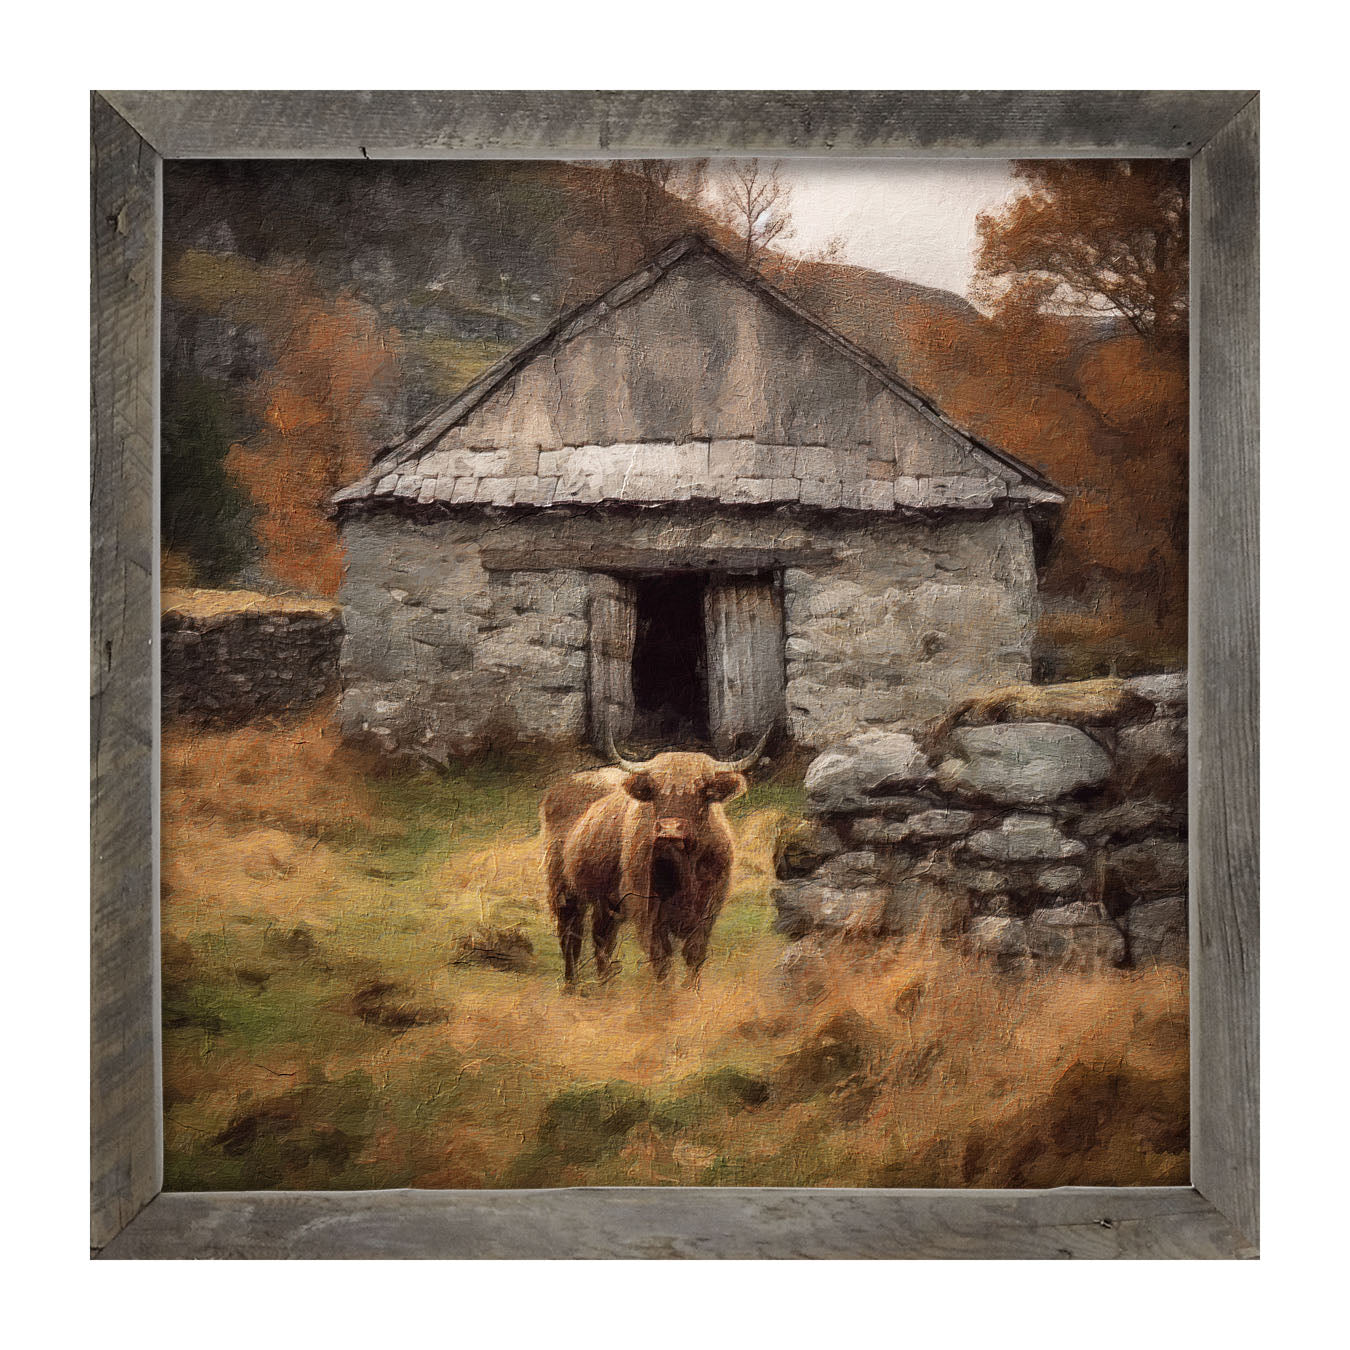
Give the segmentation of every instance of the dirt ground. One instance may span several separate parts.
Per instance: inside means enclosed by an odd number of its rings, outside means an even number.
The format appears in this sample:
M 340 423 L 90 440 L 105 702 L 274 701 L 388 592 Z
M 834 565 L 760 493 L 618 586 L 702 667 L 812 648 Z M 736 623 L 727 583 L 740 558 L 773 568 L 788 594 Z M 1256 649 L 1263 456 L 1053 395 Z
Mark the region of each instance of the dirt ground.
M 1186 975 L 1173 969 L 1020 980 L 1004 977 L 935 941 L 813 948 L 782 970 L 786 941 L 771 930 L 772 836 L 800 807 L 799 766 L 783 765 L 730 809 L 739 844 L 735 878 L 699 989 L 656 985 L 627 938 L 619 978 L 600 989 L 586 971 L 580 994 L 566 994 L 538 871 L 537 804 L 549 781 L 593 761 L 519 754 L 455 766 L 449 774 L 385 769 L 349 756 L 322 711 L 300 724 L 224 732 L 166 731 L 163 770 L 163 956 L 167 1189 L 628 1185 L 1011 1186 L 1178 1184 L 1188 1179 Z

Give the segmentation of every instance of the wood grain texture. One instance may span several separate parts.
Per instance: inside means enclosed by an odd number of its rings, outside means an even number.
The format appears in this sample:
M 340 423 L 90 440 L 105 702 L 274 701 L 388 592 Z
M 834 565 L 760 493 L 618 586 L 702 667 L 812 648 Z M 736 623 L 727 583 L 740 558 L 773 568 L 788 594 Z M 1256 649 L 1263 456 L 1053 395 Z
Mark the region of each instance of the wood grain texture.
M 815 153 L 979 156 L 1109 154 L 1190 157 L 1253 96 L 1241 91 L 956 91 L 109 91 L 106 96 L 163 156 L 171 158 L 311 158 L 625 155 L 639 153 Z
M 160 1189 L 162 1169 L 159 1075 L 158 936 L 155 878 L 157 795 L 155 688 L 157 553 L 154 539 L 159 245 L 159 160 L 138 135 L 98 95 L 92 99 L 91 294 L 92 607 L 91 617 L 91 1245 L 105 1244 Z
M 504 1192 L 217 1193 L 160 1195 L 103 1254 L 110 1259 L 310 1259 L 333 1258 L 436 1259 L 1025 1259 L 1238 1258 L 1254 1254 L 1215 1207 L 1188 1188 L 1093 1189 L 1020 1192 L 615 1188 Z
M 1258 106 L 1253 101 L 1192 162 L 1193 267 L 1191 600 L 1192 946 L 1192 1181 L 1255 1243 L 1259 1224 L 1259 462 L 1259 288 Z
M 513 478 L 514 504 L 709 499 L 736 502 L 807 501 L 817 505 L 890 510 L 923 488 L 939 487 L 937 505 L 978 508 L 1015 491 L 1030 492 L 1033 500 L 1063 502 L 1063 496 L 1041 472 L 963 429 L 886 364 L 814 316 L 762 277 L 695 232 L 677 240 L 598 298 L 563 315 L 548 331 L 517 348 L 381 454 L 359 480 L 335 494 L 334 503 L 496 501 L 490 480 Z M 866 495 L 868 458 L 891 466 L 883 478 L 895 491 Z
M 717 753 L 729 757 L 772 727 L 780 724 L 785 712 L 784 617 L 777 581 L 771 577 L 719 577 L 708 582 L 703 599 L 708 665 L 709 726 Z
M 637 628 L 637 587 L 632 580 L 596 572 L 591 578 L 589 625 L 589 729 L 593 745 L 604 752 L 611 738 L 620 743 L 630 732 L 634 721 L 633 658 Z

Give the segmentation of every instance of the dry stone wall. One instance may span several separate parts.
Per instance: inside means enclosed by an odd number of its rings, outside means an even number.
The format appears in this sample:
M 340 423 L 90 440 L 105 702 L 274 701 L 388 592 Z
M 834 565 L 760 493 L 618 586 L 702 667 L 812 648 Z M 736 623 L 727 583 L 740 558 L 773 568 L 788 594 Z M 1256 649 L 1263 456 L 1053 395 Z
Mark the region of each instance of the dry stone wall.
M 873 731 L 854 736 L 818 756 L 806 774 L 807 815 L 781 833 L 776 852 L 776 926 L 789 936 L 898 937 L 919 933 L 955 939 L 1010 972 L 1043 967 L 1077 971 L 1187 959 L 1186 677 L 1179 674 L 998 691 L 947 718 L 926 741 L 910 734 Z M 1020 714 L 1038 719 L 992 721 Z
M 340 607 L 327 601 L 267 596 L 247 591 L 166 591 L 162 603 L 161 636 L 162 709 L 165 719 L 180 718 L 209 724 L 232 725 L 306 709 L 337 688 L 343 626 Z

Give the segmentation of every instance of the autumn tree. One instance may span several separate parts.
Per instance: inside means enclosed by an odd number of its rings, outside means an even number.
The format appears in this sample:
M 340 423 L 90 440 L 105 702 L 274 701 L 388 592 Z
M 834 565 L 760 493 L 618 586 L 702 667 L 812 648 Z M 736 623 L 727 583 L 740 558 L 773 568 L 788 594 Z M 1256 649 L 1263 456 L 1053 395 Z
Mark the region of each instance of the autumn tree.
M 980 216 L 975 294 L 992 311 L 980 356 L 966 361 L 985 393 L 981 431 L 1037 464 L 1070 491 L 1047 579 L 1049 593 L 1072 599 L 1078 608 L 1047 620 L 1078 646 L 1147 654 L 1152 661 L 1174 660 L 1185 650 L 1188 457 L 1188 207 L 1186 165 L 1168 161 L 1039 161 L 1018 163 L 1015 172 L 1028 190 L 997 211 Z
M 310 288 L 301 274 L 277 290 L 269 322 L 275 361 L 251 389 L 251 402 L 260 422 L 257 432 L 231 448 L 225 467 L 246 487 L 257 509 L 255 528 L 266 569 L 284 586 L 307 593 L 335 595 L 342 579 L 343 559 L 329 505 L 333 493 L 364 471 L 377 438 L 387 387 L 397 374 L 393 350 L 396 333 L 383 327 L 370 308 L 348 295 L 325 296 Z
M 1185 338 L 1188 314 L 1188 168 L 1185 161 L 1153 160 L 1019 160 L 1014 172 L 1029 189 L 1003 210 L 980 215 L 977 295 L 999 312 L 1029 311 L 1118 317 L 1140 336 L 1159 345 Z
M 709 192 L 709 206 L 714 218 L 738 235 L 741 259 L 747 268 L 753 268 L 776 241 L 792 237 L 791 210 L 791 187 L 780 178 L 781 166 L 777 161 L 766 167 L 756 158 L 727 161 L 719 168 Z
M 385 423 L 396 378 L 400 335 L 382 323 L 376 310 L 347 291 L 334 294 L 324 290 L 307 267 L 284 263 L 260 263 L 237 255 L 186 251 L 165 261 L 165 297 L 181 311 L 227 322 L 254 341 L 261 352 L 256 370 L 229 390 L 236 438 L 221 465 L 230 484 L 244 490 L 262 567 L 282 587 L 312 594 L 334 595 L 342 578 L 342 554 L 329 504 L 332 494 L 367 468 L 372 450 L 392 428 Z M 166 464 L 180 464 L 179 442 L 216 446 L 226 424 L 194 409 L 207 406 L 197 397 L 165 428 Z M 224 486 L 224 479 L 202 479 L 202 471 L 179 486 L 179 496 Z

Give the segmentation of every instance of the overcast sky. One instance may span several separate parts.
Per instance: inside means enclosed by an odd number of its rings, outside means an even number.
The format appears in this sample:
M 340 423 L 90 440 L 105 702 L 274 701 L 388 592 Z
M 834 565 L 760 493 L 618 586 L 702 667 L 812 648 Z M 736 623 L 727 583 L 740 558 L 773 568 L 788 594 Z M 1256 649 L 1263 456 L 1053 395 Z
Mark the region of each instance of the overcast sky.
M 777 245 L 793 253 L 813 252 L 838 235 L 844 239 L 843 260 L 967 296 L 974 258 L 976 215 L 1001 204 L 1017 192 L 1008 161 L 968 160 L 785 159 L 781 160 L 781 178 L 791 184 L 794 237 Z

